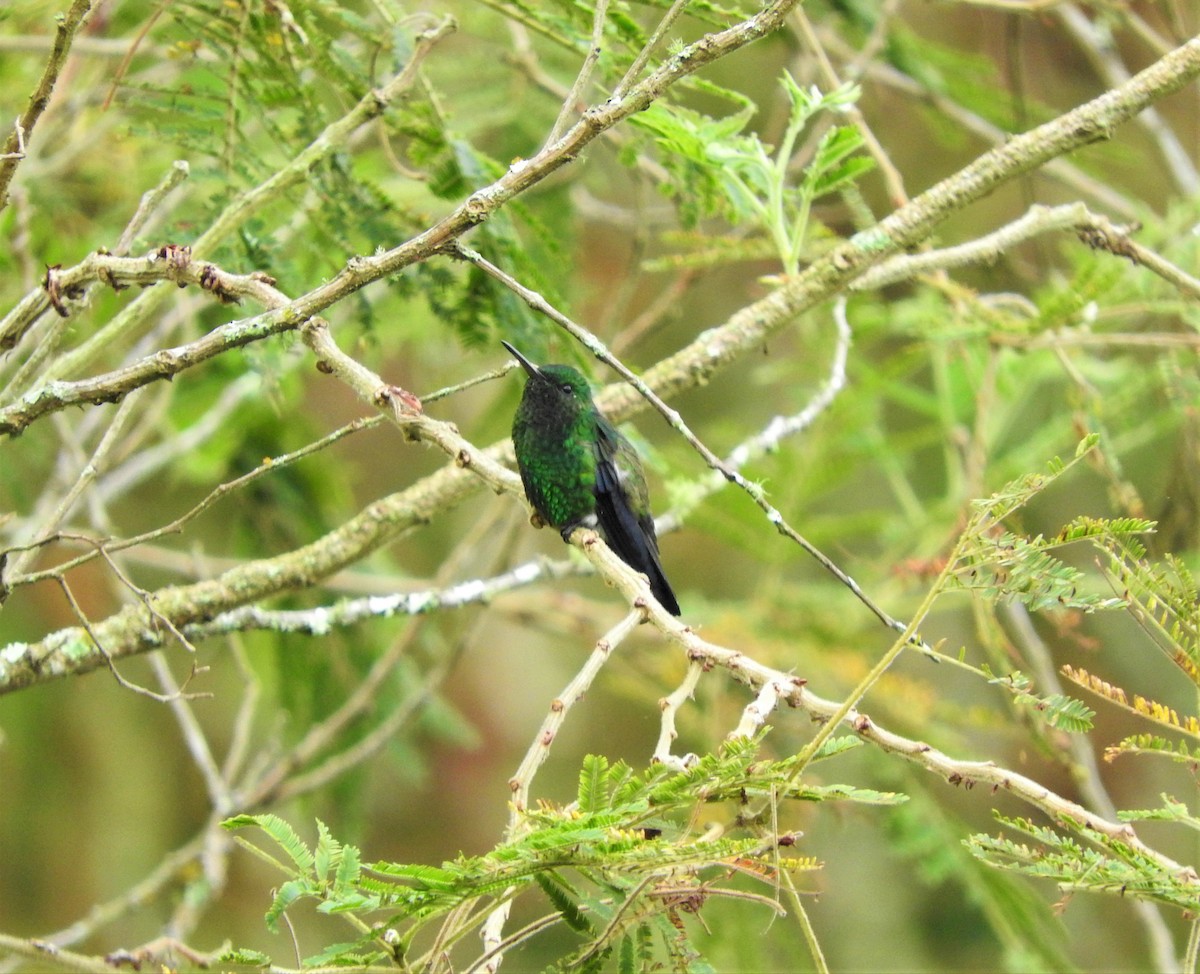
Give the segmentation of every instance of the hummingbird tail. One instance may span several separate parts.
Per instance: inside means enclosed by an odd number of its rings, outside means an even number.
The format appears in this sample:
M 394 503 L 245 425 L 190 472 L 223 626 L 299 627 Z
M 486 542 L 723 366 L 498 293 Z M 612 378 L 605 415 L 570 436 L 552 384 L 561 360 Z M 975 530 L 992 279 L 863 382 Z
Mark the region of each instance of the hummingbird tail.
M 648 512 L 643 516 L 638 516 L 630 507 L 614 467 L 607 461 L 601 461 L 597 466 L 596 512 L 598 524 L 608 544 L 620 558 L 637 571 L 647 575 L 653 595 L 671 615 L 679 616 L 681 612 L 678 602 L 665 576 L 659 557 L 653 518 Z
M 646 573 L 649 579 L 652 593 L 664 608 L 672 615 L 677 617 L 681 615 L 681 610 L 676 598 L 656 558 L 651 563 L 652 570 Z

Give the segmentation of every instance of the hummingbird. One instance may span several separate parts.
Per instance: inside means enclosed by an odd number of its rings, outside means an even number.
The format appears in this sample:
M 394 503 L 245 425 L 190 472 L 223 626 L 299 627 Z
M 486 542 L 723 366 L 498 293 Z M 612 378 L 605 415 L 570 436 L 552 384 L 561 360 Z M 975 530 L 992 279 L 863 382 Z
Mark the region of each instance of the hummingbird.
M 622 561 L 648 577 L 652 594 L 671 615 L 680 616 L 680 607 L 662 569 L 646 483 L 640 459 L 631 443 L 606 419 L 595 404 L 586 378 L 569 365 L 551 364 L 537 367 L 508 342 L 501 342 L 528 373 L 523 395 L 514 417 L 512 436 L 518 468 L 528 499 L 542 521 L 558 529 L 565 542 L 576 527 L 595 528 Z

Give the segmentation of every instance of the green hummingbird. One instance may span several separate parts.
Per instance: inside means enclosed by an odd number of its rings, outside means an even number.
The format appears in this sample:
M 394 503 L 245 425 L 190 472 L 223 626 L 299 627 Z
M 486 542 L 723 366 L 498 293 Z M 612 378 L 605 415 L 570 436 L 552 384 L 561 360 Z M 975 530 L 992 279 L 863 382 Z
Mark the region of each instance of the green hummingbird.
M 564 540 L 579 526 L 597 529 L 614 552 L 630 566 L 648 577 L 653 595 L 671 615 L 680 616 L 680 608 L 662 569 L 646 483 L 640 460 L 631 443 L 605 418 L 594 403 L 586 378 L 572 366 L 555 364 L 537 367 L 508 342 L 501 342 L 528 373 L 525 388 L 513 421 L 512 436 L 518 468 L 528 499 L 542 520 L 559 530 Z

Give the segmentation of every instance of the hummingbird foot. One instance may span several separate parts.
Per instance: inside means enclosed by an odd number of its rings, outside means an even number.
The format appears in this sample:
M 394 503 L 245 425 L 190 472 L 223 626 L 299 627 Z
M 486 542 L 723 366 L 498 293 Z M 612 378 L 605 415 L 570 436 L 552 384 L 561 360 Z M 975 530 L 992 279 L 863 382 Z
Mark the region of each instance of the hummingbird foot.
M 593 513 L 569 523 L 560 529 L 560 534 L 564 542 L 569 543 L 571 534 L 575 529 L 580 527 L 589 529 L 596 530 L 598 521 Z

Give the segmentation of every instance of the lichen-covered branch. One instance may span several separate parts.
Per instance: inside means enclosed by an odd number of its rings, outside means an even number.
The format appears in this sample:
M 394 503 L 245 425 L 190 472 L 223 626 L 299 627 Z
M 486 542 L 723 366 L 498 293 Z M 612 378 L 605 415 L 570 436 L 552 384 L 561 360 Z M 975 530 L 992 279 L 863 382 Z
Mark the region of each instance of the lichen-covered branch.
M 74 0 L 66 14 L 59 15 L 52 49 L 39 83 L 31 94 L 27 107 L 15 123 L 0 153 L 0 211 L 6 206 L 9 198 L 9 187 L 18 165 L 25 157 L 26 148 L 35 126 L 48 105 L 56 82 L 64 66 L 76 33 L 91 10 L 94 0 Z

